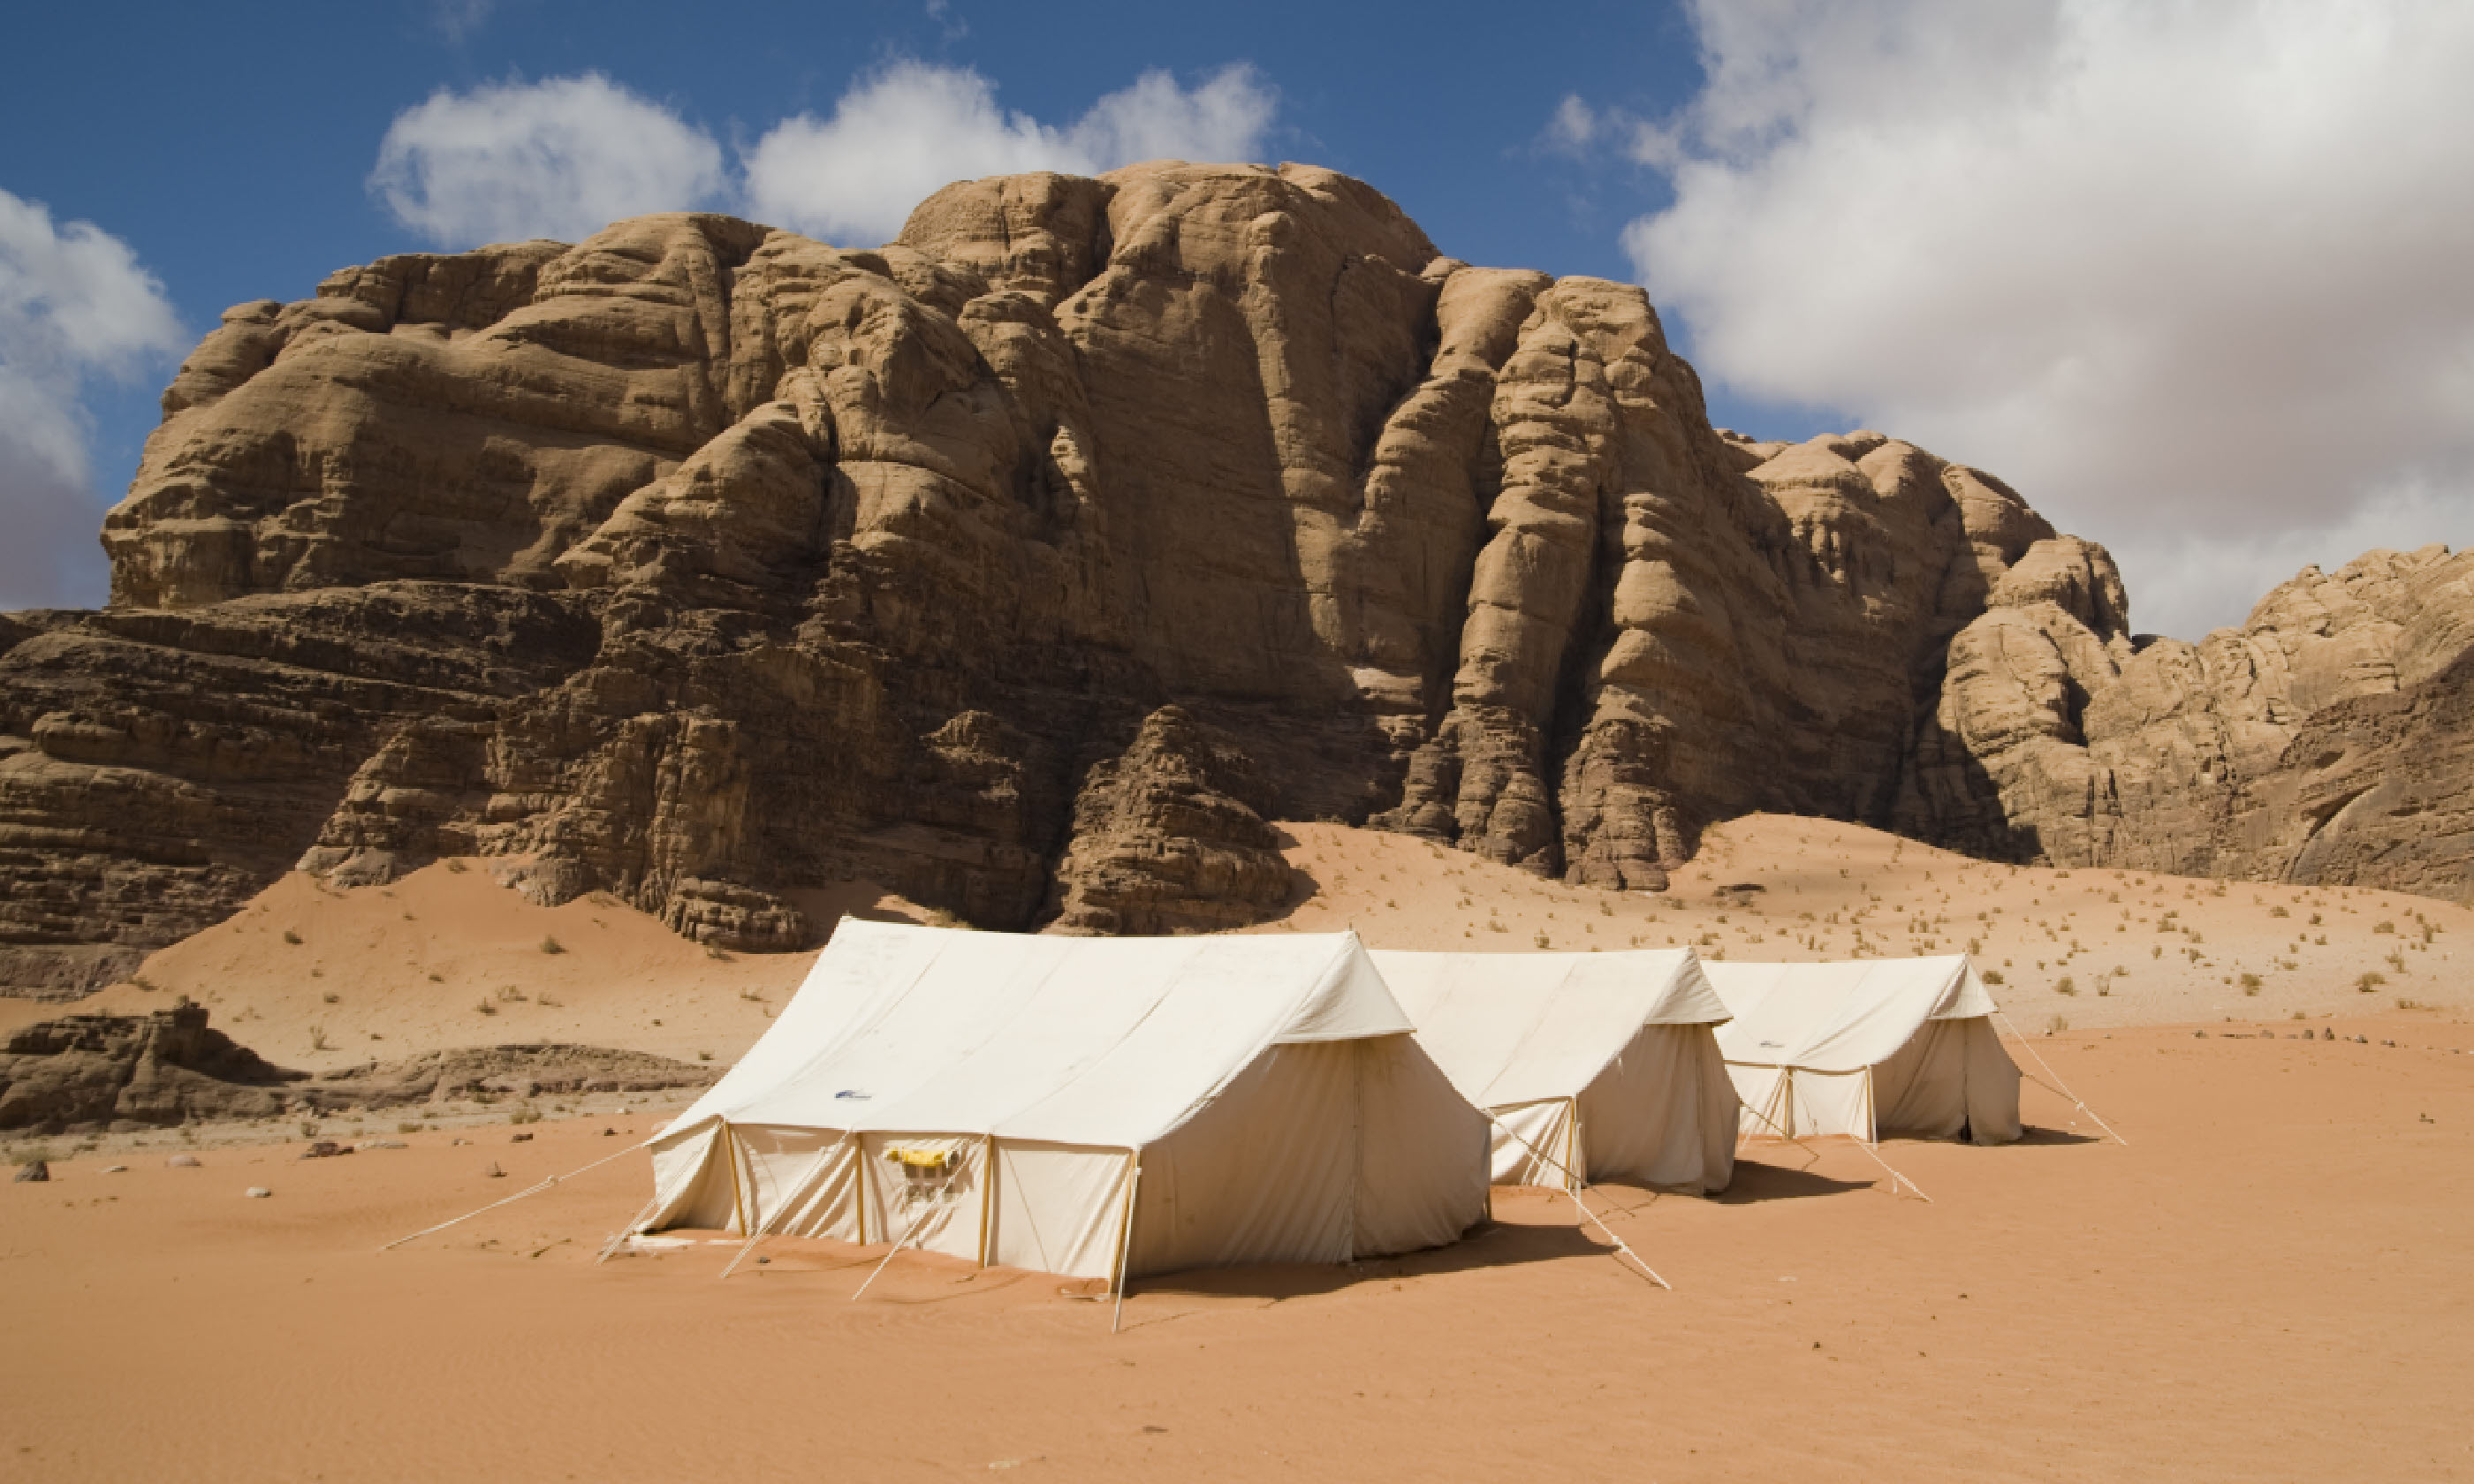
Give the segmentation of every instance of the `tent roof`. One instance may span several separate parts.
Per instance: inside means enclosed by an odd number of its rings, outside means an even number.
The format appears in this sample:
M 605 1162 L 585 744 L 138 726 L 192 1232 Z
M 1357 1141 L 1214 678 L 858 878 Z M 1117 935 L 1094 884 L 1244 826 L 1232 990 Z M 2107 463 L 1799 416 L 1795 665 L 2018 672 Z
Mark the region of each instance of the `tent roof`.
M 669 1127 L 676 1131 L 716 1114 L 735 1122 L 875 1131 L 993 1135 L 1085 1145 L 1139 1147 L 1168 1133 L 1270 1045 L 1404 1034 L 1414 1029 L 1352 934 L 1108 939 L 987 933 L 844 920 L 776 1023 L 724 1079 Z
M 1997 1007 L 1965 955 L 1951 956 L 1815 963 L 1752 963 L 1714 961 L 1704 966 L 1711 985 L 1735 1017 L 1718 1036 L 1722 1053 L 1729 1062 L 1832 1072 L 1853 1071 L 1887 1061 L 1928 1020 L 1968 1018 L 1991 1015 Z
M 1689 949 L 1584 953 L 1446 953 L 1376 950 L 1370 955 L 1417 1027 L 1419 1041 L 1466 1098 L 1483 1109 L 1578 1096 L 1647 1024 L 1717 1023 L 1730 1016 Z

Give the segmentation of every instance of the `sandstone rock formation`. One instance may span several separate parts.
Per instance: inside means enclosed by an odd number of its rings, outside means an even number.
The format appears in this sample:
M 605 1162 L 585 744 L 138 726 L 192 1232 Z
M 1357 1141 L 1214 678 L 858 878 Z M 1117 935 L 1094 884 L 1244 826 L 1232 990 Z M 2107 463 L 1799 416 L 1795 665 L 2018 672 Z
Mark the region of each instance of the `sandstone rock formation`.
M 2130 636 L 2119 577 L 2098 554 L 2045 542 L 1997 586 L 1987 610 L 1953 640 L 1941 696 L 1898 812 L 1899 828 L 1987 854 L 2262 879 L 2353 881 L 2457 898 L 2474 881 L 2474 751 L 2464 722 L 2474 715 L 2474 551 L 2371 552 L 2332 575 L 2312 567 L 2264 597 L 2241 630 L 2219 630 L 2199 643 Z
M 185 1003 L 146 1016 L 70 1016 L 23 1027 L 0 1044 L 0 1129 L 28 1129 L 46 1134 L 118 1131 L 200 1121 L 441 1103 L 459 1098 L 649 1090 L 705 1086 L 716 1079 L 717 1068 L 631 1051 L 559 1044 L 510 1045 L 434 1052 L 399 1062 L 376 1063 L 316 1074 L 273 1065 L 209 1026 L 206 1008 Z
M 546 901 L 605 888 L 721 946 L 791 948 L 818 935 L 784 893 L 862 876 L 986 926 L 1115 931 L 1216 925 L 1279 910 L 1271 820 L 1369 820 L 1583 883 L 1654 889 L 1710 821 L 1762 807 L 1884 823 L 1996 853 L 2164 861 L 2450 885 L 2363 832 L 2395 806 L 2330 777 L 2285 793 L 2283 754 L 2323 711 L 2340 773 L 2447 727 L 2467 619 L 2461 585 L 2348 579 L 2330 635 L 2277 617 L 2272 640 L 2140 647 L 2103 551 L 2057 534 L 2000 481 L 1873 432 L 1766 445 L 1711 429 L 1695 380 L 1637 287 L 1458 263 L 1373 189 L 1324 170 L 1168 164 L 1090 179 L 1037 174 L 954 184 L 921 204 L 895 244 L 860 251 L 711 214 L 640 217 L 586 240 L 394 257 L 333 275 L 310 299 L 235 307 L 181 370 L 130 495 L 107 519 L 112 606 L 0 618 L 0 986 L 76 993 L 220 916 L 295 861 L 350 883 L 450 852 L 502 857 L 502 878 Z M 2387 691 L 2325 655 L 2413 654 Z M 2147 783 L 2118 758 L 2205 734 Z M 2164 811 L 2215 810 L 2204 861 Z M 2338 836 L 2292 838 L 2292 818 L 2326 803 Z
M 284 1107 L 283 1085 L 305 1079 L 308 1074 L 274 1066 L 208 1026 L 206 1008 L 187 1004 L 145 1017 L 74 1016 L 26 1026 L 0 1044 L 0 1129 L 32 1129 L 51 1133 L 177 1124 L 195 1117 L 251 1117 L 270 1115 Z
M 1281 853 L 1282 838 L 1262 817 L 1272 794 L 1244 752 L 1176 706 L 1165 706 L 1149 717 L 1125 755 L 1093 766 L 1074 807 L 1070 845 L 1055 869 L 1055 930 L 1083 934 L 1156 934 L 1240 926 L 1266 919 L 1290 900 L 1294 874 Z

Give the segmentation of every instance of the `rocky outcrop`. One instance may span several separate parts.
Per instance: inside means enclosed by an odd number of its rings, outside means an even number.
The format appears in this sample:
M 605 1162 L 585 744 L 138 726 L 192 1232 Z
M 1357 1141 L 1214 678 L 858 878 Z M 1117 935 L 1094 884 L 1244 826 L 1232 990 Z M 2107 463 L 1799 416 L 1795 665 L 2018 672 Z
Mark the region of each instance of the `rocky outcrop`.
M 706 1086 L 718 1076 L 716 1068 L 631 1051 L 549 1043 L 458 1049 L 316 1074 L 275 1066 L 209 1026 L 206 1008 L 185 1002 L 173 1009 L 142 1016 L 71 1016 L 20 1028 L 0 1048 L 0 1129 L 28 1129 L 46 1134 L 122 1131 L 192 1122 L 448 1102 L 585 1092 L 626 1092 Z
M 1079 935 L 1160 934 L 1241 926 L 1272 916 L 1291 899 L 1294 874 L 1281 853 L 1282 838 L 1262 817 L 1273 794 L 1241 748 L 1176 706 L 1154 711 L 1123 755 L 1092 767 L 1074 809 L 1071 843 L 1056 869 L 1055 930 Z
M 2354 881 L 2455 898 L 2474 882 L 2474 760 L 2462 725 L 2474 699 L 2474 552 L 2372 552 L 2331 575 L 2311 567 L 2263 599 L 2243 628 L 2218 631 L 2199 643 L 2130 635 L 2120 581 L 2098 550 L 2049 540 L 1995 587 L 1988 610 L 1956 637 L 1932 725 L 1921 735 L 1900 827 L 1993 855 L 2271 880 Z
M 2249 638 L 2143 645 L 2102 550 L 2057 534 L 2000 481 L 1875 432 L 1763 444 L 1710 428 L 1697 382 L 1635 286 L 1459 263 L 1370 187 L 1325 171 L 1160 163 L 1094 180 L 1041 174 L 954 184 L 921 204 L 896 243 L 855 251 L 713 214 L 635 218 L 586 240 L 395 257 L 332 275 L 310 299 L 235 307 L 181 370 L 129 496 L 107 518 L 110 608 L 0 618 L 0 985 L 75 993 L 222 916 L 289 865 L 368 882 L 446 852 L 501 857 L 509 883 L 546 902 L 603 888 L 710 944 L 766 950 L 816 940 L 789 893 L 861 877 L 989 927 L 1224 924 L 1280 909 L 1260 826 L 1287 817 L 1370 821 L 1582 883 L 1657 888 L 1710 821 L 1763 808 L 1888 824 L 1995 854 L 2386 874 L 2402 856 L 2288 836 L 2325 799 L 2341 838 L 2386 805 L 2332 778 L 2279 792 L 2302 728 L 2449 676 L 2466 608 L 2419 577 L 2347 579 Z M 2360 758 L 2438 723 L 2363 711 L 2340 754 Z
M 12 1034 L 0 1050 L 0 1129 L 32 1129 L 49 1133 L 170 1125 L 195 1118 L 267 1116 L 285 1107 L 284 1088 L 309 1074 L 276 1067 L 209 1027 L 205 1007 L 186 1004 L 142 1017 L 74 1016 L 26 1026 Z

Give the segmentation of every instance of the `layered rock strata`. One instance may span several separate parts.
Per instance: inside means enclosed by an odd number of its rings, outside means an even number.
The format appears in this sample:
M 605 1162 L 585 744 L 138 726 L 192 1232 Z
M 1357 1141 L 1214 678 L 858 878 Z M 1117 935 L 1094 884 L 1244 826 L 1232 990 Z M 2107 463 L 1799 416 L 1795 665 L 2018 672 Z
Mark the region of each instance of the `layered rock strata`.
M 704 942 L 762 950 L 816 940 L 785 892 L 862 876 L 986 926 L 1123 931 L 1222 925 L 1279 910 L 1268 821 L 1368 820 L 1583 883 L 1654 889 L 1711 820 L 1766 808 L 1889 824 L 1994 853 L 2145 860 L 2142 829 L 2210 869 L 2447 875 L 2387 850 L 2293 840 L 2282 748 L 2321 711 L 2350 706 L 2345 757 L 2409 745 L 2456 713 L 2311 680 L 2252 706 L 2227 670 L 2130 637 L 2119 581 L 2100 549 L 2057 534 L 2001 482 L 1873 432 L 1769 445 L 1720 433 L 1637 287 L 1459 263 L 1370 187 L 1322 170 L 1154 163 L 1094 179 L 1034 174 L 955 184 L 921 204 L 896 243 L 858 251 L 713 214 L 639 217 L 588 239 L 390 258 L 331 275 L 309 299 L 235 307 L 182 368 L 130 495 L 108 518 L 111 607 L 0 619 L 0 983 L 73 993 L 222 915 L 292 863 L 361 882 L 447 852 L 504 857 L 504 878 L 544 901 L 607 888 Z M 2132 754 L 2180 726 L 2231 739 L 2141 796 L 2104 739 Z M 2416 672 L 2439 684 L 2452 634 L 2383 597 Z M 2183 685 L 2182 722 L 2098 694 L 2150 671 L 2125 696 Z M 2353 836 L 2365 793 L 2326 779 L 2304 790 Z M 2218 807 L 2196 856 L 2165 808 Z
M 1941 692 L 1895 819 L 1902 829 L 1984 854 L 2259 879 L 2352 881 L 2456 898 L 2474 884 L 2474 554 L 2436 546 L 2410 553 L 2372 552 L 2330 575 L 2313 567 L 2265 596 L 2243 628 L 2218 631 L 2199 643 L 2131 635 L 2119 578 L 2097 553 L 2053 551 L 2010 572 L 1991 594 L 1988 609 L 1953 639 Z

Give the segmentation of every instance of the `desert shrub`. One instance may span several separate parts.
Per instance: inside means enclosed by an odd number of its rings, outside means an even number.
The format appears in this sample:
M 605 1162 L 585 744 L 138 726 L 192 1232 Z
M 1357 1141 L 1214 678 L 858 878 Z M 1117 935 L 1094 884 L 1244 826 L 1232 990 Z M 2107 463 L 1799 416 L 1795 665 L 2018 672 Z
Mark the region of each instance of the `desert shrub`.
M 2054 985 L 2055 992 L 2065 995 L 2074 995 L 2077 993 L 2074 977 L 2070 975 L 2063 975 Z
M 2000 969 L 1987 969 L 1982 972 L 1981 979 L 1989 986 L 1999 987 L 2006 982 L 2005 977 Z
M 2291 918 L 2291 912 L 2284 906 L 2279 905 L 2271 907 L 2269 914 L 2270 918 Z
M 300 934 L 294 929 L 286 928 L 282 934 L 282 939 L 286 944 L 296 945 L 301 945 L 303 941 Z
M 536 1123 L 542 1120 L 543 1114 L 537 1108 L 527 1105 L 511 1110 L 506 1120 L 512 1125 L 521 1125 Z
M 2256 973 L 2244 972 L 2239 975 L 2239 982 L 2245 995 L 2257 995 L 2263 987 L 2263 979 Z
M 2375 923 L 2371 930 L 2375 934 L 2393 935 L 2397 928 L 2392 921 L 2384 920 Z
M 563 945 L 553 936 L 546 935 L 540 945 L 540 951 L 546 954 L 552 955 L 560 954 L 566 951 Z

